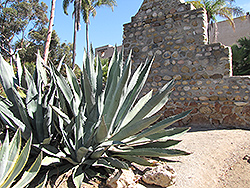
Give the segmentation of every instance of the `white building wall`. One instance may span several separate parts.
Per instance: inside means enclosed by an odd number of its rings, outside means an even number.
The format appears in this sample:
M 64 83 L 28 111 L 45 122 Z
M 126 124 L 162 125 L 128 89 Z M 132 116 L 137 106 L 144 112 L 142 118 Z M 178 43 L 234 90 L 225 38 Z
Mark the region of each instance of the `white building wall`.
M 250 16 L 248 15 L 245 20 L 244 17 L 235 18 L 234 20 L 235 24 L 235 32 L 232 27 L 228 21 L 224 21 L 218 22 L 218 37 L 217 42 L 220 42 L 224 44 L 225 45 L 230 46 L 237 43 L 237 40 L 241 38 L 242 37 L 246 37 L 250 36 Z M 215 26 L 214 28 L 213 26 L 212 31 L 210 31 L 210 43 L 213 43 L 214 41 L 214 32 Z

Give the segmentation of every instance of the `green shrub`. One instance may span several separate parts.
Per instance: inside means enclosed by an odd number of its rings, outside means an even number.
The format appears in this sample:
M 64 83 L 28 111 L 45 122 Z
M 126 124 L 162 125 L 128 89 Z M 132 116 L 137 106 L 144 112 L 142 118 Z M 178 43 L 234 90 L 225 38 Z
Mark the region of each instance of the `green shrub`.
M 237 42 L 239 43 L 239 46 L 235 44 L 235 45 L 232 46 L 232 57 L 233 71 L 233 75 L 250 75 L 250 39 L 247 39 L 245 36 L 244 38 L 240 38 Z

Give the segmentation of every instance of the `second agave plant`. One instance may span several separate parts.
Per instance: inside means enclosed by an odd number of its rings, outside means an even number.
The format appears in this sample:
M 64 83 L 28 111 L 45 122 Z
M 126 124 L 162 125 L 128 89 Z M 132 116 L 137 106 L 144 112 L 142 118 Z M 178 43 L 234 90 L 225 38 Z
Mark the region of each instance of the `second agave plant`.
M 154 165 L 146 159 L 152 157 L 167 157 L 181 155 L 188 155 L 188 152 L 168 148 L 179 143 L 180 141 L 171 139 L 172 136 L 179 135 L 188 131 L 188 128 L 175 128 L 167 130 L 165 128 L 188 115 L 190 111 L 169 117 L 159 122 L 160 115 L 156 113 L 165 105 L 174 86 L 174 80 L 168 83 L 154 95 L 150 92 L 138 100 L 139 94 L 145 83 L 153 62 L 153 58 L 140 65 L 132 75 L 131 70 L 131 53 L 125 63 L 123 60 L 123 55 L 115 50 L 109 65 L 107 80 L 104 87 L 103 80 L 101 62 L 97 57 L 96 67 L 92 50 L 89 55 L 85 53 L 83 65 L 83 72 L 79 83 L 72 70 L 66 66 L 67 77 L 65 79 L 57 69 L 52 66 L 52 77 L 57 85 L 59 102 L 57 107 L 52 107 L 59 117 L 58 129 L 63 139 L 63 144 L 57 154 L 49 152 L 56 157 L 59 157 L 62 161 L 70 163 L 73 171 L 73 180 L 76 187 L 80 187 L 82 181 L 86 178 L 100 174 L 100 172 L 111 172 L 115 169 L 128 168 L 130 163 L 133 162 L 143 165 Z

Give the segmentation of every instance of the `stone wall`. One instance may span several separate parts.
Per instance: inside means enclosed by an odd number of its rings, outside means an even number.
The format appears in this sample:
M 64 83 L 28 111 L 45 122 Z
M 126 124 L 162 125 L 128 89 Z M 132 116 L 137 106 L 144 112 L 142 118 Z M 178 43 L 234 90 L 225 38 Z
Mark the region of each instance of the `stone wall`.
M 125 57 L 133 48 L 133 68 L 135 68 L 149 57 L 155 55 L 155 60 L 153 65 L 147 82 L 142 94 L 144 94 L 152 89 L 155 92 L 170 80 L 174 78 L 176 81 L 176 86 L 171 96 L 170 101 L 166 104 L 161 113 L 166 117 L 179 113 L 190 108 L 194 109 L 189 116 L 175 125 L 181 126 L 186 125 L 194 127 L 235 127 L 250 128 L 250 106 L 249 102 L 250 82 L 250 77 L 232 77 L 231 60 L 231 49 L 219 43 L 215 44 L 207 44 L 207 23 L 205 11 L 202 9 L 195 9 L 189 4 L 184 3 L 183 1 L 169 0 L 144 0 L 139 12 L 132 18 L 130 23 L 124 25 L 124 38 L 123 43 L 125 51 Z

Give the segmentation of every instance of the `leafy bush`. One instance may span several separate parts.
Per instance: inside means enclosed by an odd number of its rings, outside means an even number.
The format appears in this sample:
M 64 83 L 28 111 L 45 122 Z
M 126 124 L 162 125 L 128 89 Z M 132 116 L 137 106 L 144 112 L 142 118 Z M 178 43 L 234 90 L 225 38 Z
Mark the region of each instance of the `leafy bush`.
M 239 43 L 239 46 L 237 45 L 236 44 L 232 46 L 233 62 L 232 60 L 233 66 L 233 75 L 250 75 L 250 39 L 247 39 L 245 36 L 244 38 L 240 38 L 237 42 Z

